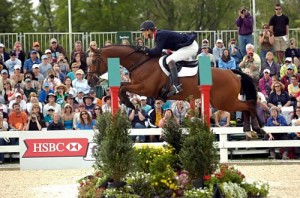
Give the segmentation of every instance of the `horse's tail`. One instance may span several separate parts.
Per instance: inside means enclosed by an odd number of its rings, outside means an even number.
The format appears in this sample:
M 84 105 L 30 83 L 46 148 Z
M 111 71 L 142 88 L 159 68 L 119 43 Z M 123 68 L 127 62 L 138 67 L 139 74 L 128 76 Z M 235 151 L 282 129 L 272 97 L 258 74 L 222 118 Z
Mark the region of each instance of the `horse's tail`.
M 257 91 L 252 77 L 247 74 L 242 72 L 243 71 L 237 70 L 231 70 L 232 72 L 241 76 L 241 93 L 246 96 L 246 100 L 253 100 L 255 103 L 256 105 L 257 97 Z

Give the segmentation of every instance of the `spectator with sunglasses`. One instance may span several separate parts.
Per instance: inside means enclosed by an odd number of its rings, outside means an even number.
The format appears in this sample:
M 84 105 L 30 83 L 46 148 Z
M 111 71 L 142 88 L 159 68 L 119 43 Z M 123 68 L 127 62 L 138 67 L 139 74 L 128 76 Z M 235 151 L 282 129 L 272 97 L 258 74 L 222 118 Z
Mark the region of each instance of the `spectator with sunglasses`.
M 34 43 L 33 41 L 32 48 L 30 51 L 34 50 L 35 51 L 37 52 L 37 58 L 41 59 L 41 58 L 43 54 L 41 50 L 40 49 L 40 43 L 36 41 Z M 27 58 L 30 58 L 30 54 L 29 52 Z M 16 43 L 15 46 L 16 49 L 18 47 Z
M 71 70 L 72 71 L 68 72 L 67 77 L 70 77 L 72 81 L 76 79 L 75 74 L 78 69 L 79 71 L 79 65 L 75 62 L 71 64 Z
M 52 38 L 50 41 L 50 45 L 49 49 L 51 50 L 53 63 L 56 63 L 58 60 L 58 56 L 61 52 L 63 54 L 66 59 L 67 60 L 68 60 L 67 55 L 65 50 L 62 46 L 58 44 L 58 42 L 56 38 Z
M 286 57 L 285 60 L 285 64 L 282 65 L 280 69 L 280 78 L 283 78 L 284 74 L 285 76 L 287 72 L 287 70 L 289 66 L 292 67 L 293 71 L 293 74 L 297 74 L 298 73 L 298 69 L 297 68 L 292 62 L 292 58 L 290 57 Z
M 76 130 L 87 130 L 96 129 L 96 124 L 95 120 L 93 120 L 90 114 L 85 110 L 80 112 L 80 118 L 79 116 L 80 120 L 79 123 L 77 125 Z
M 68 130 L 72 130 L 73 128 L 73 123 L 74 113 L 73 109 L 71 105 L 67 103 L 64 107 L 62 111 L 62 115 L 61 119 L 65 129 Z

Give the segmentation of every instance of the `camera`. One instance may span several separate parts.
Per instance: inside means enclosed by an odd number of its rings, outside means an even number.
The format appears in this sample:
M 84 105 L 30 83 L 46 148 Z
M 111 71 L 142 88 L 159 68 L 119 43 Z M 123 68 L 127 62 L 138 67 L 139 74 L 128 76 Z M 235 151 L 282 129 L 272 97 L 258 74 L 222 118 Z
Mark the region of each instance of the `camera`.
M 52 74 L 48 76 L 50 77 L 48 78 L 54 79 L 54 75 Z
M 32 121 L 36 121 L 36 117 L 32 117 Z
M 242 14 L 243 14 L 247 11 L 244 9 L 239 12 Z

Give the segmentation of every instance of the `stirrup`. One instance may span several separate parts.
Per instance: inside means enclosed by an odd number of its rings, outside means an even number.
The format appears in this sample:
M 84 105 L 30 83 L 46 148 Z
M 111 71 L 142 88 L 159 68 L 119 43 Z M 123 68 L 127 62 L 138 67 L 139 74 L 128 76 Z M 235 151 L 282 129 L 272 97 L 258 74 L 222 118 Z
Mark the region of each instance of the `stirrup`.
M 183 90 L 181 86 L 183 85 L 181 84 L 176 86 L 174 85 L 173 84 L 170 91 L 167 95 L 167 97 L 170 97 L 179 93 Z

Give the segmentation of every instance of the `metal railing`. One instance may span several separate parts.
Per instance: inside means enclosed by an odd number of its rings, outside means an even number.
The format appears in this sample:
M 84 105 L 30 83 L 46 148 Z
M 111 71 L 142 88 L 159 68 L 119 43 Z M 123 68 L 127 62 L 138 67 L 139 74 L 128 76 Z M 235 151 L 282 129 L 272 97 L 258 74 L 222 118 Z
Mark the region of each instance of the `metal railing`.
M 80 40 L 84 49 L 87 50 L 91 41 L 96 41 L 99 47 L 104 46 L 105 41 L 110 40 L 115 44 L 121 44 L 117 37 L 118 32 L 89 32 L 91 33 L 83 32 L 73 32 L 70 38 L 69 33 L 65 32 L 54 32 L 52 33 L 0 33 L 0 43 L 3 43 L 6 47 L 7 51 L 11 50 L 13 46 L 16 41 L 20 41 L 23 45 L 23 50 L 27 52 L 32 48 L 32 43 L 36 41 L 40 42 L 42 52 L 49 48 L 51 38 L 55 38 L 59 41 L 57 42 L 66 49 L 68 55 L 70 55 L 72 50 L 74 49 L 74 45 L 75 41 Z M 208 39 L 210 43 L 210 47 L 214 47 L 214 45 L 217 39 L 222 39 L 226 47 L 228 46 L 228 41 L 232 38 L 238 39 L 238 35 L 237 30 L 220 30 L 216 31 L 194 31 L 197 35 L 197 40 L 200 46 L 203 39 Z M 289 38 L 295 38 L 298 43 L 300 42 L 300 28 L 293 28 L 289 30 Z M 141 31 L 131 31 L 131 36 L 130 41 L 132 45 L 136 45 L 136 38 L 141 36 Z M 253 34 L 255 39 L 254 44 L 258 45 L 258 39 L 259 35 L 262 30 L 258 29 Z M 144 40 L 145 44 L 149 47 L 153 47 L 154 45 L 153 41 L 148 40 Z M 177 31 L 183 33 L 190 32 L 192 31 Z M 259 48 L 259 46 L 256 47 Z

